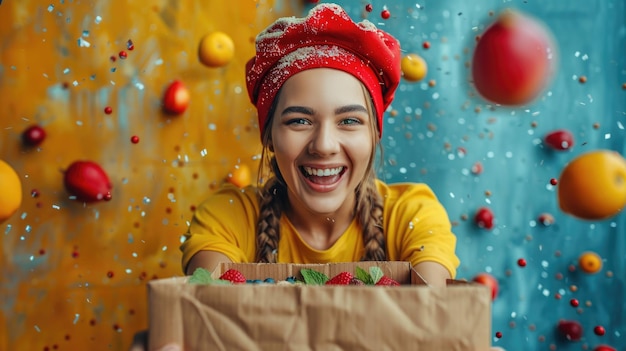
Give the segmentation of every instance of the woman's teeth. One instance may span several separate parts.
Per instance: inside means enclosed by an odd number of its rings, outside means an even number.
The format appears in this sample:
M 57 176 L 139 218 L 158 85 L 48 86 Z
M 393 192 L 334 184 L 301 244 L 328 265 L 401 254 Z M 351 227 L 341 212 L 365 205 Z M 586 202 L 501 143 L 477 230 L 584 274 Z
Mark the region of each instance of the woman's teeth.
M 308 167 L 303 167 L 303 168 L 308 176 L 319 176 L 317 177 L 326 176 L 333 176 L 339 174 L 343 169 L 343 167 L 331 168 L 323 169 L 319 169 Z

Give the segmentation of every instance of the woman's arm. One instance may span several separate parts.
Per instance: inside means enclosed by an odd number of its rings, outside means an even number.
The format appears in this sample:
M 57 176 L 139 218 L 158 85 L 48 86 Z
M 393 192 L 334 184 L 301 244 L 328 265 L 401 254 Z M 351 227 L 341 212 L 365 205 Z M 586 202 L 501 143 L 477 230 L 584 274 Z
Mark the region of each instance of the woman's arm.
M 216 268 L 219 263 L 224 262 L 232 262 L 227 256 L 221 253 L 213 251 L 200 251 L 192 256 L 186 269 L 186 274 L 191 275 L 198 268 L 203 268 L 212 271 Z
M 414 268 L 422 277 L 426 281 L 429 286 L 440 287 L 446 286 L 446 281 L 451 278 L 449 271 L 442 265 L 438 263 L 429 261 L 425 261 L 417 264 Z

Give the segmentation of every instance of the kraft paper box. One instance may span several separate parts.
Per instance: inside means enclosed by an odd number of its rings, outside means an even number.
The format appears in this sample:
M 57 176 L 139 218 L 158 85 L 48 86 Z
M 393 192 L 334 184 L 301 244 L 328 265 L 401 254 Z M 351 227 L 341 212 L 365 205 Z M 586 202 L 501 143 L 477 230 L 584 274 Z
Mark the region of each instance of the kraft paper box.
M 304 268 L 315 269 L 331 277 L 342 271 L 354 272 L 357 265 L 366 270 L 373 265 L 379 266 L 385 274 L 404 285 L 394 287 L 368 286 L 332 286 L 249 284 L 225 285 L 205 285 L 188 283 L 188 276 L 153 280 L 148 283 L 149 313 L 149 346 L 151 350 L 175 341 L 186 350 L 246 350 L 360 350 L 489 351 L 491 338 L 491 291 L 483 285 L 451 280 L 446 288 L 428 287 L 408 262 L 359 262 L 355 263 L 310 264 L 222 264 L 211 274 L 215 279 L 231 267 L 241 271 L 247 279 L 264 279 L 270 277 L 277 281 L 293 276 L 301 278 L 300 270 Z

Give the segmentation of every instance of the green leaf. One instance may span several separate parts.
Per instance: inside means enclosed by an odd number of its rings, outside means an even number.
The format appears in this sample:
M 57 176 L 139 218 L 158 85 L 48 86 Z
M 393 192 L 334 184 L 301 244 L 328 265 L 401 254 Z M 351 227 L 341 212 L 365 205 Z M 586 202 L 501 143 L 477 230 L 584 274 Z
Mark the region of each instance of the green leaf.
M 306 269 L 301 269 L 300 272 L 304 279 L 305 284 L 310 285 L 323 285 L 330 279 L 325 274 L 311 269 L 308 269 L 304 268 Z
M 375 283 L 374 282 L 371 275 L 367 271 L 362 268 L 358 266 L 356 268 L 356 277 L 367 285 L 372 285 Z
M 384 274 L 380 268 L 381 267 L 375 266 L 373 266 L 369 268 L 369 273 L 370 273 L 373 284 L 375 284 L 382 278 Z
M 207 270 L 203 268 L 197 268 L 187 282 L 194 284 L 231 284 L 231 282 L 225 280 L 215 279 L 211 277 L 211 273 Z

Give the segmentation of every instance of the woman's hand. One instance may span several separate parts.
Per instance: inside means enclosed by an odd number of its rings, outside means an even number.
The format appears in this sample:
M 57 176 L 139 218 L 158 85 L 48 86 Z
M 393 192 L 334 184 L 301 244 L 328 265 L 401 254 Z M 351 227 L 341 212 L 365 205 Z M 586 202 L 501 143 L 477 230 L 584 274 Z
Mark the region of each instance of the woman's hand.
M 134 335 L 132 344 L 129 351 L 148 351 L 148 330 L 138 332 Z M 181 351 L 181 347 L 176 344 L 168 344 L 158 349 L 152 350 L 150 351 Z

